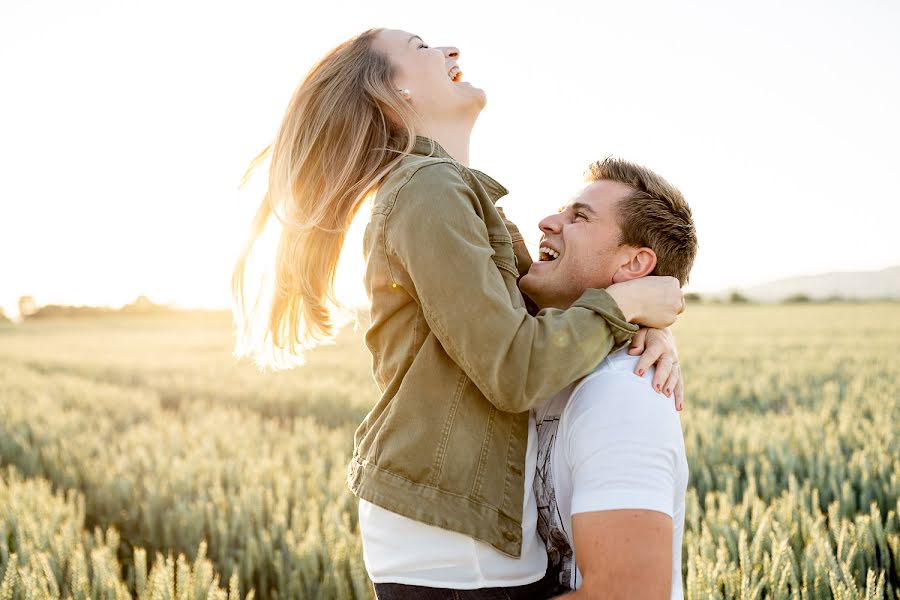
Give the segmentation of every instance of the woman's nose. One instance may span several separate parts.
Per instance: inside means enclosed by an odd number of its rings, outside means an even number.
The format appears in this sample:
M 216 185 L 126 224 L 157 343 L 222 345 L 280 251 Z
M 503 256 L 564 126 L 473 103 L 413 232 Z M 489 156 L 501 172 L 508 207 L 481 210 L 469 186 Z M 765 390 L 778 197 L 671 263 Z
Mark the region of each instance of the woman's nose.
M 444 53 L 446 58 L 458 58 L 460 54 L 459 48 L 451 47 L 443 47 Z

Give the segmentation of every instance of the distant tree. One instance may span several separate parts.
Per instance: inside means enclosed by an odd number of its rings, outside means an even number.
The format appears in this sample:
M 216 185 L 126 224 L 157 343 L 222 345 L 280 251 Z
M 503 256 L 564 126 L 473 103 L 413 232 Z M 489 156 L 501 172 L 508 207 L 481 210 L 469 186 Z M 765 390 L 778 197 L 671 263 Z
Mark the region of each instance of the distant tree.
M 113 314 L 113 309 L 103 306 L 75 306 L 50 304 L 41 307 L 30 316 L 29 319 L 62 318 L 85 317 Z
M 156 305 L 145 295 L 141 295 L 132 303 L 137 308 L 152 308 Z
M 686 303 L 698 303 L 702 302 L 702 298 L 700 294 L 695 292 L 693 292 L 684 294 L 684 299 Z
M 784 299 L 783 302 L 788 304 L 803 303 L 811 303 L 811 298 L 806 294 L 802 293 L 798 293 L 789 296 Z
M 38 307 L 32 296 L 27 295 L 19 297 L 18 304 L 19 314 L 23 320 L 37 312 Z
M 736 304 L 745 304 L 750 302 L 748 297 L 736 290 L 731 292 L 728 298 L 729 303 Z
M 135 301 L 122 307 L 119 311 L 126 313 L 158 313 L 170 310 L 168 306 L 154 303 L 145 295 L 141 295 L 135 299 Z

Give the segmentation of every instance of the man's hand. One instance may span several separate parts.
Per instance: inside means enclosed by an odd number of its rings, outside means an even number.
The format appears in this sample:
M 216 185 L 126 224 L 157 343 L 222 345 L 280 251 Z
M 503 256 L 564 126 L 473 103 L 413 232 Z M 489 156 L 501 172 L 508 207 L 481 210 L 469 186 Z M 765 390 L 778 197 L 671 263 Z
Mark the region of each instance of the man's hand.
M 650 366 L 655 364 L 655 372 L 653 380 L 653 388 L 671 398 L 674 392 L 676 410 L 680 411 L 683 407 L 684 393 L 684 381 L 680 366 L 679 359 L 674 336 L 668 328 L 662 329 L 642 328 L 633 336 L 628 353 L 633 356 L 640 355 L 641 357 L 634 372 L 641 377 Z
M 629 322 L 653 328 L 664 328 L 672 325 L 684 309 L 683 293 L 677 278 L 663 276 L 649 276 L 613 284 L 605 289 L 616 302 Z

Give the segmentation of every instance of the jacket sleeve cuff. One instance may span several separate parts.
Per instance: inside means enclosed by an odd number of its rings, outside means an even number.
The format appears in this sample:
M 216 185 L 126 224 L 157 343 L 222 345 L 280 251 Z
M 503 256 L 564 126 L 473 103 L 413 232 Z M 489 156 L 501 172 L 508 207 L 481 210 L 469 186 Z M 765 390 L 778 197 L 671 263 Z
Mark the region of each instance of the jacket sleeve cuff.
M 605 319 L 609 324 L 612 333 L 617 345 L 621 344 L 630 339 L 640 327 L 627 321 L 623 313 L 613 298 L 604 289 L 589 288 L 571 306 L 576 307 L 581 307 L 590 309 Z

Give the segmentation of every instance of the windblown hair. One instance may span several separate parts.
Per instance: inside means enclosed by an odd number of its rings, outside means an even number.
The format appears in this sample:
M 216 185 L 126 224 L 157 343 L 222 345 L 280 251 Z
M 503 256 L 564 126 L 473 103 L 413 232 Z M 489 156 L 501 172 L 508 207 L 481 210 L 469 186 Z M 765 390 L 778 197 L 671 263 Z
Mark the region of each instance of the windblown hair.
M 266 192 L 252 222 L 250 236 L 238 258 L 231 279 L 236 338 L 234 357 L 251 356 L 258 366 L 280 369 L 303 363 L 303 351 L 333 339 L 339 327 L 333 320 L 333 311 L 341 307 L 334 294 L 334 279 L 340 254 L 348 229 L 359 208 L 415 143 L 413 112 L 392 82 L 395 73 L 387 55 L 372 46 L 379 29 L 371 29 L 333 48 L 315 65 L 295 89 L 273 142 L 252 160 L 240 185 L 269 153 L 271 157 Z M 258 291 L 250 311 L 243 291 L 248 259 L 273 212 L 281 223 L 269 300 L 263 301 L 263 291 Z
M 698 241 L 690 207 L 679 190 L 656 173 L 644 167 L 621 159 L 610 157 L 590 164 L 585 176 L 588 181 L 611 180 L 630 186 L 632 192 L 616 204 L 616 214 L 621 233 L 619 244 L 650 248 L 656 253 L 657 263 L 652 275 L 675 276 L 682 286 L 686 284 L 698 249 Z

